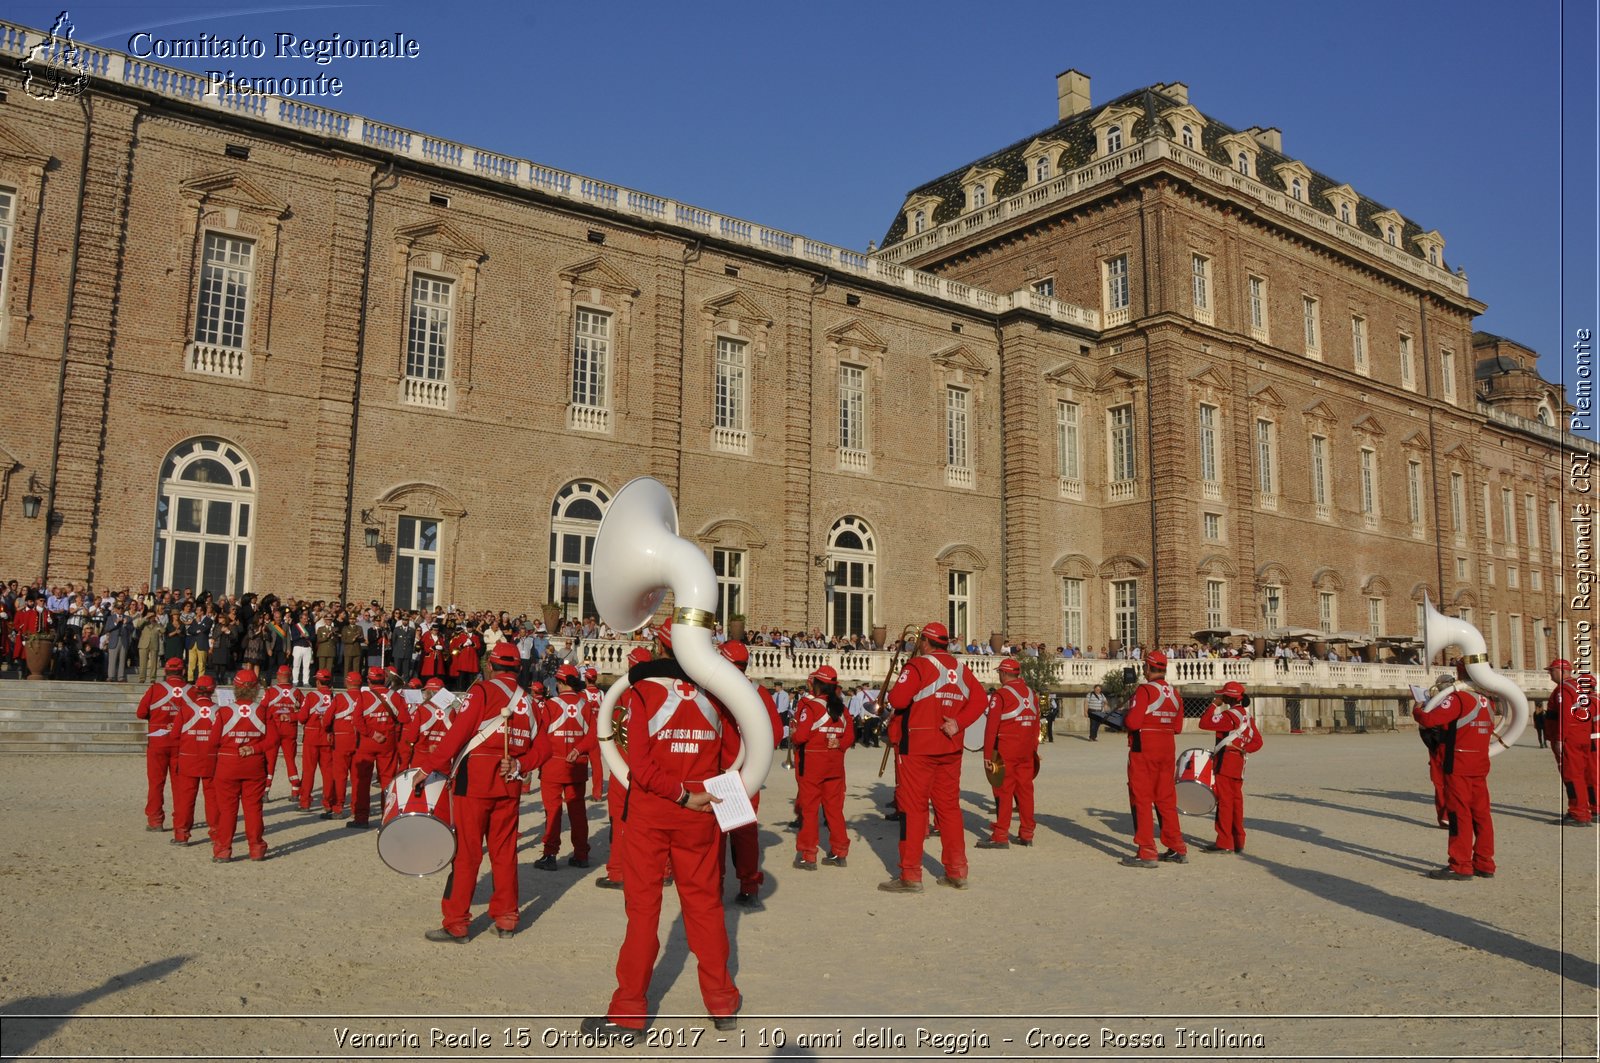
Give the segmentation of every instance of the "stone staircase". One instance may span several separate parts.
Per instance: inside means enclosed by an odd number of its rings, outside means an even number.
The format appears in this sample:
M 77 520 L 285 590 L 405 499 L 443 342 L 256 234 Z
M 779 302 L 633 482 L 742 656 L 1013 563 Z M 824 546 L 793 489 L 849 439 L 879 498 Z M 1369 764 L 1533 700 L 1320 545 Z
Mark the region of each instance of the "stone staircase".
M 103 753 L 141 754 L 145 748 L 146 724 L 135 716 L 135 708 L 147 685 L 135 682 L 121 683 L 33 681 L 0 679 L 0 754 Z

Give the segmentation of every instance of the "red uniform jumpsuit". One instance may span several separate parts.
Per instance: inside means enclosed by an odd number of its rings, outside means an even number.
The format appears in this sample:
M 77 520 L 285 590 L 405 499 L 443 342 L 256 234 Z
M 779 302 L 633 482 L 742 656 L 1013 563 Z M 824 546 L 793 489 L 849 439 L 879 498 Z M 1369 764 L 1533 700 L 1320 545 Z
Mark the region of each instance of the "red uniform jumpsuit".
M 400 742 L 404 727 L 403 698 L 384 687 L 362 689 L 356 723 L 357 735 L 357 748 L 352 760 L 353 777 L 351 795 L 352 823 L 369 823 L 371 811 L 371 785 L 375 771 L 381 792 L 388 788 L 397 770 Z
M 219 812 L 214 781 L 217 757 L 217 711 L 209 694 L 192 690 L 182 699 L 175 727 L 178 737 L 173 791 L 174 843 L 188 844 L 192 830 L 197 793 L 203 791 L 205 820 L 209 835 L 214 838 Z
M 401 768 L 415 767 L 423 759 L 433 754 L 448 731 L 454 715 L 448 708 L 442 708 L 429 699 L 415 707 L 402 735 L 400 752 Z
M 540 771 L 540 792 L 547 819 L 543 842 L 543 857 L 554 859 L 560 848 L 564 806 L 571 823 L 574 860 L 587 861 L 589 853 L 587 818 L 584 799 L 590 752 L 598 748 L 597 738 L 591 725 L 588 700 L 584 694 L 568 690 L 544 701 L 540 717 L 550 744 L 550 755 Z M 576 759 L 569 759 L 575 751 Z
M 605 796 L 605 775 L 598 740 L 589 748 L 588 761 L 591 799 L 598 801 Z M 597 733 L 598 714 L 605 694 L 595 683 L 589 683 L 584 692 L 588 725 L 591 734 Z
M 332 774 L 332 750 L 324 724 L 325 713 L 331 707 L 333 695 L 330 687 L 320 686 L 315 690 L 307 692 L 302 699 L 297 719 L 304 728 L 302 743 L 302 758 L 299 793 L 299 807 L 303 810 L 310 810 L 313 786 L 320 773 L 322 784 L 322 806 L 325 811 L 333 811 L 331 782 Z
M 1567 679 L 1552 693 L 1546 709 L 1545 734 L 1552 748 L 1568 799 L 1567 816 L 1579 823 L 1589 823 L 1600 809 L 1597 799 L 1597 770 L 1600 766 L 1600 744 L 1595 737 L 1597 730 L 1595 696 L 1592 690 L 1585 690 L 1576 679 Z
M 326 789 L 328 810 L 335 816 L 347 815 L 346 794 L 351 775 L 352 764 L 359 742 L 357 727 L 362 690 L 347 690 L 334 694 L 324 713 L 323 720 L 324 730 L 331 741 L 331 771 Z
M 300 695 L 294 686 L 274 685 L 266 689 L 262 700 L 263 710 L 272 718 L 278 737 L 277 745 L 266 751 L 268 787 L 270 793 L 280 752 L 287 768 L 292 794 L 299 795 L 300 785 L 297 763 L 297 744 Z
M 846 780 L 844 753 L 853 743 L 853 725 L 847 710 L 836 721 L 830 718 L 826 701 L 812 693 L 800 698 L 794 713 L 791 740 L 795 753 L 798 800 L 802 822 L 797 836 L 796 847 L 799 858 L 815 864 L 819 845 L 819 811 L 827 819 L 830 853 L 834 858 L 848 856 L 849 838 L 845 826 L 843 803 Z
M 1002 785 L 994 791 L 997 809 L 991 836 L 993 842 L 1008 842 L 1013 802 L 1017 806 L 1019 817 L 1019 837 L 1024 841 L 1032 841 L 1036 828 L 1034 809 L 1034 783 L 1040 734 L 1040 716 L 1036 694 L 1020 679 L 1013 679 L 1004 683 L 993 695 L 987 717 L 983 749 L 987 758 L 998 758 L 1005 766 Z
M 267 785 L 266 750 L 276 743 L 277 737 L 272 719 L 265 715 L 259 703 L 241 702 L 218 709 L 218 733 L 215 788 L 219 809 L 214 819 L 208 814 L 212 827 L 213 857 L 231 860 L 233 839 L 241 805 L 243 809 L 244 826 L 250 860 L 265 860 L 267 848 L 264 838 L 263 804 Z
M 690 793 L 704 790 L 704 780 L 723 773 L 738 753 L 738 732 L 723 708 L 685 678 L 653 677 L 639 681 L 622 696 L 627 711 L 629 784 L 624 812 L 627 828 L 623 875 L 627 927 L 616 965 L 617 986 L 608 1009 L 608 1019 L 620 1025 L 642 1030 L 648 1014 L 647 993 L 659 947 L 659 924 L 666 865 L 670 859 L 680 903 L 688 947 L 696 957 L 701 995 L 711 1017 L 734 1016 L 741 998 L 728 970 L 729 945 L 722 900 L 722 835 L 712 811 L 693 811 L 678 805 Z
M 1135 825 L 1135 840 L 1138 859 L 1151 860 L 1157 857 L 1152 806 L 1160 823 L 1160 841 L 1172 852 L 1186 854 L 1187 850 L 1177 812 L 1175 784 L 1175 735 L 1183 730 L 1184 714 L 1181 700 L 1164 678 L 1148 679 L 1140 685 L 1127 711 L 1124 726 L 1128 734 L 1129 755 L 1127 769 L 1129 798 Z
M 510 756 L 524 776 L 543 764 L 549 755 L 549 744 L 531 710 L 531 699 L 512 679 L 498 675 L 494 679 L 473 683 L 464 705 L 435 749 L 416 758 L 415 766 L 428 773 L 451 773 L 453 762 L 481 731 L 488 736 L 462 757 L 454 770 L 452 815 L 457 835 L 456 855 L 441 903 L 443 929 L 458 937 L 466 936 L 471 902 L 487 845 L 494 887 L 487 911 L 500 929 L 515 929 L 520 910 L 516 859 L 521 780 L 505 780 L 500 771 L 502 757 Z M 509 716 L 501 715 L 510 706 Z
M 896 801 L 901 814 L 900 877 L 904 882 L 920 882 L 930 798 L 941 840 L 941 860 L 947 878 L 964 881 L 968 872 L 964 832 L 959 805 L 963 731 L 983 714 L 987 701 L 983 688 L 969 669 L 946 652 L 936 651 L 911 659 L 894 684 L 887 703 L 895 713 L 890 725 L 890 741 L 898 748 Z M 941 725 L 946 718 L 955 720 L 955 736 L 944 734 Z
M 739 882 L 739 893 L 752 896 L 757 894 L 764 881 L 764 874 L 760 868 L 759 823 L 751 823 L 734 829 L 726 834 L 731 852 L 735 874 Z M 771 692 L 763 687 L 757 687 L 768 714 L 773 730 L 773 748 L 777 749 L 783 737 L 784 725 L 778 714 L 775 700 Z M 759 812 L 761 794 L 759 792 L 751 798 L 753 807 Z
M 1433 728 L 1419 727 L 1419 735 L 1429 752 L 1429 776 L 1433 789 L 1436 820 L 1440 827 L 1448 827 L 1448 818 L 1446 809 L 1444 776 L 1442 772 L 1444 732 L 1442 728 Z M 1414 716 L 1423 704 L 1414 702 L 1413 707 Z
M 1220 732 L 1222 736 L 1214 753 L 1213 767 L 1216 804 L 1215 821 L 1217 849 L 1243 852 L 1245 845 L 1243 782 L 1246 755 L 1262 748 L 1263 739 L 1260 731 L 1246 708 L 1229 704 L 1214 703 L 1199 720 L 1199 727 L 1209 731 Z
M 1487 778 L 1490 768 L 1489 750 L 1494 726 L 1489 699 L 1471 690 L 1458 689 L 1431 711 L 1415 708 L 1413 715 L 1420 725 L 1447 729 L 1442 748 L 1449 832 L 1448 851 L 1450 870 L 1458 874 L 1494 874 L 1494 838 Z
M 148 827 L 154 830 L 165 830 L 164 791 L 171 779 L 176 801 L 175 759 L 178 745 L 175 723 L 181 707 L 185 686 L 181 680 L 163 680 L 150 686 L 139 703 L 136 717 L 147 721 L 147 799 L 145 810 Z

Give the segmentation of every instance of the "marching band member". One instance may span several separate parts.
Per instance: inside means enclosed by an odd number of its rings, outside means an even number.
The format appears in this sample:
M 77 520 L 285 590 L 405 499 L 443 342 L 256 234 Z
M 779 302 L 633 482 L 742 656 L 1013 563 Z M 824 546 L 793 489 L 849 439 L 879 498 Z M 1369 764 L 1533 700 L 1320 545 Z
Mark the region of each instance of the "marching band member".
M 1020 661 L 1008 657 L 997 666 L 1003 684 L 993 694 L 987 716 L 983 748 L 992 760 L 1000 760 L 1005 767 L 1001 786 L 994 789 L 997 811 L 990 836 L 975 843 L 979 849 L 1006 849 L 1011 843 L 1009 832 L 1013 802 L 1017 806 L 1019 818 L 1018 846 L 1032 846 L 1036 827 L 1034 812 L 1034 780 L 1038 763 L 1038 748 L 1040 740 L 1040 714 L 1036 694 L 1022 681 Z
M 1433 790 L 1437 826 L 1442 829 L 1448 829 L 1449 825 L 1446 805 L 1444 776 L 1442 767 L 1444 742 L 1446 735 L 1445 728 L 1419 726 L 1418 733 L 1429 754 L 1429 775 Z M 1413 703 L 1413 713 L 1420 709 L 1424 703 L 1434 695 L 1455 683 L 1456 677 L 1452 671 L 1439 674 L 1422 702 Z
M 843 812 L 845 781 L 844 753 L 854 742 L 854 728 L 838 690 L 837 672 L 825 664 L 808 675 L 808 693 L 800 699 L 794 713 L 794 725 L 791 741 L 795 750 L 798 799 L 802 821 L 796 841 L 795 869 L 816 871 L 819 840 L 819 816 L 827 816 L 830 852 L 823 862 L 838 867 L 846 867 L 849 843 Z
M 598 746 L 596 734 L 590 723 L 590 711 L 583 678 L 573 665 L 565 664 L 556 669 L 555 680 L 568 688 L 546 700 L 540 719 L 550 744 L 551 752 L 540 771 L 540 791 L 547 818 L 542 857 L 532 865 L 541 870 L 552 871 L 558 868 L 557 856 L 561 843 L 563 806 L 570 819 L 574 852 L 568 862 L 571 867 L 584 868 L 588 866 L 589 843 L 584 791 L 590 750 Z
M 765 909 L 759 898 L 759 890 L 765 879 L 760 866 L 759 825 L 755 822 L 734 829 L 726 834 L 739 887 L 734 903 L 749 911 L 756 911 Z M 775 750 L 782 740 L 784 725 L 779 717 L 774 696 L 765 687 L 756 686 L 766 708 L 773 730 Z M 720 653 L 743 673 L 747 671 L 749 659 L 748 649 L 744 643 L 729 641 L 720 645 Z M 761 793 L 751 796 L 752 806 L 759 812 Z
M 231 860 L 234 831 L 242 804 L 249 858 L 254 861 L 266 860 L 267 848 L 264 838 L 263 804 L 266 791 L 267 774 L 265 753 L 277 740 L 273 720 L 264 714 L 259 703 L 260 689 L 259 677 L 253 670 L 243 669 L 234 676 L 235 704 L 222 707 L 217 713 L 217 760 L 215 787 L 220 812 L 213 824 L 213 862 L 225 863 Z
M 519 894 L 516 859 L 522 778 L 543 764 L 550 754 L 549 743 L 532 711 L 531 699 L 514 681 L 521 662 L 513 643 L 502 642 L 490 656 L 493 678 L 472 683 L 464 705 L 433 752 L 417 756 L 415 766 L 425 773 L 453 773 L 452 816 L 458 839 L 454 863 L 441 901 L 442 925 L 425 933 L 428 941 L 465 943 L 472 899 L 486 847 L 489 855 L 493 885 L 488 912 L 500 937 L 514 936 L 519 912 Z
M 216 712 L 213 702 L 216 681 L 209 675 L 201 677 L 180 699 L 176 723 L 177 745 L 173 795 L 174 817 L 172 844 L 186 846 L 190 843 L 197 792 L 203 790 L 205 820 L 210 835 L 214 838 L 220 810 L 214 788 L 217 755 Z
M 323 727 L 331 746 L 331 772 L 328 788 L 328 810 L 321 815 L 322 819 L 349 818 L 350 811 L 346 804 L 346 795 L 351 776 L 352 763 L 359 743 L 357 720 L 360 712 L 362 676 L 359 670 L 351 670 L 346 673 L 346 690 L 334 695 L 324 712 Z
M 702 998 L 717 1030 L 734 1029 L 741 996 L 728 970 L 729 943 L 721 896 L 722 868 L 721 832 L 710 807 L 716 799 L 704 789 L 704 781 L 724 772 L 737 754 L 740 738 L 724 708 L 694 684 L 672 655 L 670 618 L 656 630 L 662 657 L 630 670 L 632 685 L 621 699 L 627 709 L 629 792 L 625 810 L 628 833 L 623 858 L 627 927 L 616 965 L 617 986 L 605 1017 L 584 1019 L 582 1031 L 591 1035 L 643 1030 L 648 1016 L 647 992 L 659 947 L 659 925 L 666 861 L 671 858 L 688 946 L 696 956 Z
M 878 885 L 882 892 L 922 893 L 922 861 L 930 798 L 940 834 L 944 872 L 938 883 L 965 890 L 968 868 L 959 804 L 962 734 L 986 709 L 986 692 L 971 671 L 947 652 L 949 636 L 944 624 L 931 621 L 920 630 L 911 659 L 895 682 L 887 700 L 894 713 L 888 736 L 898 750 L 896 800 L 902 817 L 898 876 Z
M 1124 866 L 1154 868 L 1158 864 L 1152 806 L 1160 822 L 1160 839 L 1167 848 L 1160 856 L 1160 862 L 1187 863 L 1186 847 L 1178 817 L 1175 786 L 1175 735 L 1182 731 L 1184 722 L 1183 704 L 1166 679 L 1167 656 L 1153 649 L 1144 658 L 1146 682 L 1139 686 L 1128 709 L 1123 726 L 1128 734 L 1129 756 L 1127 766 L 1128 789 L 1135 825 L 1136 854 L 1122 859 Z
M 323 818 L 332 818 L 332 752 L 329 738 L 324 725 L 325 714 L 332 705 L 331 672 L 322 668 L 315 673 L 315 689 L 303 695 L 296 721 L 303 726 L 302 757 L 299 794 L 299 808 L 304 811 L 310 811 L 315 782 L 320 775 L 322 787 Z
M 175 758 L 178 752 L 178 738 L 175 727 L 185 689 L 183 680 L 184 664 L 181 658 L 173 657 L 165 662 L 165 678 L 149 687 L 139 703 L 136 712 L 138 718 L 147 721 L 146 769 L 147 773 L 146 831 L 159 832 L 166 830 L 163 804 L 164 792 L 170 781 L 176 798 Z
M 371 810 L 371 785 L 375 771 L 381 792 L 389 787 L 397 768 L 398 750 L 406 716 L 400 693 L 389 691 L 387 675 L 381 667 L 368 668 L 368 688 L 362 691 L 356 717 L 357 747 L 352 759 L 351 820 L 345 826 L 350 829 L 367 829 Z
M 1458 683 L 1455 690 L 1431 711 L 1420 705 L 1412 713 L 1421 726 L 1445 728 L 1445 738 L 1441 748 L 1447 813 L 1449 824 L 1448 865 L 1428 872 L 1428 878 L 1443 880 L 1468 880 L 1474 877 L 1492 878 L 1495 872 L 1494 837 L 1487 780 L 1490 769 L 1489 749 L 1494 726 L 1489 699 L 1463 682 Z M 1458 677 L 1465 678 L 1465 663 L 1457 659 Z
M 596 732 L 599 710 L 605 694 L 598 685 L 598 671 L 593 667 L 585 667 L 582 672 L 585 683 L 584 694 L 590 732 Z M 588 755 L 590 780 L 590 800 L 597 802 L 605 798 L 605 772 L 603 768 L 598 741 L 595 741 Z
M 421 640 L 422 651 L 421 658 L 421 675 L 425 680 L 435 678 L 448 683 L 449 672 L 449 639 L 441 624 L 436 624 L 423 633 Z
M 1230 681 L 1214 692 L 1214 700 L 1199 721 L 1200 728 L 1220 733 L 1213 760 L 1214 788 L 1217 805 L 1215 815 L 1216 841 L 1203 848 L 1205 852 L 1231 853 L 1244 851 L 1243 782 L 1246 756 L 1259 750 L 1263 744 L 1262 734 L 1249 713 L 1247 695 L 1242 684 Z
M 606 874 L 595 882 L 598 888 L 623 890 L 623 857 L 626 828 L 624 813 L 627 802 L 627 788 L 617 784 L 614 777 L 607 789 L 607 803 L 611 829 L 606 865 Z M 633 669 L 652 660 L 652 654 L 645 647 L 637 647 L 631 651 L 627 659 L 630 683 L 635 682 Z
M 432 699 L 446 686 L 441 678 L 429 678 L 423 688 L 425 700 L 416 707 L 402 734 L 400 750 L 400 764 L 406 768 L 414 767 L 423 758 L 432 754 L 449 729 L 454 713 L 448 708 L 440 708 Z
M 457 689 L 465 689 L 477 680 L 480 667 L 478 634 L 468 625 L 462 625 L 449 641 L 450 662 L 449 667 L 450 676 Z
M 1555 687 L 1547 703 L 1544 732 L 1549 743 L 1568 798 L 1567 810 L 1558 822 L 1564 825 L 1589 826 L 1600 807 L 1597 803 L 1597 729 L 1592 675 L 1587 676 L 1588 683 L 1582 685 L 1572 675 L 1572 667 L 1569 661 L 1559 658 L 1550 662 L 1548 670 Z
M 292 673 L 290 666 L 280 666 L 277 671 L 277 682 L 266 691 L 263 697 L 263 710 L 273 719 L 279 744 L 266 751 L 269 795 L 274 781 L 277 761 L 281 752 L 288 772 L 292 796 L 298 795 L 300 788 L 296 757 L 297 736 L 300 701 L 299 691 L 289 681 Z

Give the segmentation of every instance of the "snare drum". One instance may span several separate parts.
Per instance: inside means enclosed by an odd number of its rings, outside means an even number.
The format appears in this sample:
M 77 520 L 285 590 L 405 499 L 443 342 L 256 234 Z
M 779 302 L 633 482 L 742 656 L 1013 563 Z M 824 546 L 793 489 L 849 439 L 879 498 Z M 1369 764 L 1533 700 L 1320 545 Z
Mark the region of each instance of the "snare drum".
M 1183 752 L 1177 759 L 1175 784 L 1177 805 L 1180 813 L 1198 816 L 1209 816 L 1214 814 L 1216 805 L 1214 791 L 1214 760 L 1211 751 L 1201 748 L 1192 748 Z
M 378 855 L 388 867 L 400 873 L 415 876 L 429 875 L 450 866 L 456 852 L 456 836 L 451 821 L 449 777 L 438 773 L 427 776 L 420 788 L 414 786 L 419 772 L 409 771 L 399 774 L 386 790 L 382 825 L 377 838 Z

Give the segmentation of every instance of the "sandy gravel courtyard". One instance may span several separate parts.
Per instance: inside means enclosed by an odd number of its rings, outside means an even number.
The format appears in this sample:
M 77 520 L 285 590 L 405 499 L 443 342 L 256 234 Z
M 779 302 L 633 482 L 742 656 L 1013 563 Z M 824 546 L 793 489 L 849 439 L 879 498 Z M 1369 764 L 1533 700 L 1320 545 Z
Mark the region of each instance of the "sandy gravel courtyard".
M 214 865 L 204 844 L 180 850 L 142 827 L 143 761 L 135 756 L 2 757 L 5 947 L 0 954 L 0 1053 L 9 1058 L 549 1059 L 844 1058 L 1596 1058 L 1597 831 L 1553 826 L 1562 806 L 1551 756 L 1531 741 L 1495 759 L 1491 777 L 1500 871 L 1494 879 L 1437 883 L 1422 874 L 1443 862 L 1445 834 L 1433 826 L 1424 750 L 1414 733 L 1329 736 L 1269 735 L 1246 780 L 1249 852 L 1236 858 L 1193 853 L 1187 866 L 1123 869 L 1130 833 L 1120 736 L 1064 737 L 1043 747 L 1037 846 L 972 854 L 971 889 L 959 893 L 932 884 L 922 896 L 888 896 L 873 887 L 889 875 L 898 829 L 876 810 L 889 788 L 876 777 L 878 750 L 849 753 L 850 867 L 795 871 L 787 821 L 793 780 L 775 769 L 762 807 L 766 911 L 730 911 L 736 979 L 745 997 L 739 1032 L 718 1035 L 705 1020 L 674 897 L 666 900 L 664 946 L 651 997 L 658 1010 L 648 1043 L 598 1048 L 575 1041 L 578 1018 L 604 1010 L 623 924 L 621 894 L 594 888 L 604 866 L 544 872 L 531 867 L 544 817 L 535 800 L 524 805 L 520 934 L 507 941 L 486 933 L 487 866 L 468 945 L 429 944 L 444 878 L 404 879 L 379 863 L 374 837 L 297 811 L 279 785 L 267 807 L 271 860 Z M 963 802 L 970 846 L 993 806 L 975 757 L 968 758 Z M 1184 817 L 1192 848 L 1211 840 L 1209 821 Z M 602 805 L 589 806 L 601 858 L 608 840 Z

